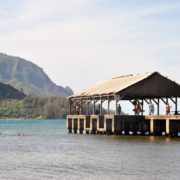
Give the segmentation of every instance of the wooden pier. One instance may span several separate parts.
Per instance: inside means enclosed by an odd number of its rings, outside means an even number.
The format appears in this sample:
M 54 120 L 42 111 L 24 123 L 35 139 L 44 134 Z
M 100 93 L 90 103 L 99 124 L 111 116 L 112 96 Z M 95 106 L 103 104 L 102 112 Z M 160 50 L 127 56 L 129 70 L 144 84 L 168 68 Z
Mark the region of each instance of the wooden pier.
M 149 116 L 121 115 L 68 115 L 67 118 L 67 128 L 69 131 L 69 133 L 77 133 L 84 134 L 82 133 L 91 134 L 101 134 L 130 135 L 166 135 L 177 136 L 180 132 L 180 115 L 153 115 Z
M 180 97 L 180 85 L 157 72 L 153 73 L 148 73 L 116 77 L 109 80 L 102 81 L 93 85 L 86 89 L 68 98 L 69 100 L 69 115 L 67 115 L 67 127 L 70 133 L 74 132 L 74 133 L 109 134 L 115 134 L 139 135 L 137 134 L 146 135 L 165 135 L 180 136 L 180 117 L 178 107 L 178 100 Z M 133 115 L 123 115 L 120 104 L 123 101 L 129 101 L 132 105 L 132 111 Z M 149 115 L 144 115 L 144 111 L 145 103 L 149 108 Z M 112 112 L 111 105 L 114 101 L 113 107 L 115 107 L 114 114 Z M 102 106 L 104 102 L 106 102 L 107 108 Z M 160 113 L 163 108 L 165 116 Z M 169 104 L 173 105 L 173 110 Z

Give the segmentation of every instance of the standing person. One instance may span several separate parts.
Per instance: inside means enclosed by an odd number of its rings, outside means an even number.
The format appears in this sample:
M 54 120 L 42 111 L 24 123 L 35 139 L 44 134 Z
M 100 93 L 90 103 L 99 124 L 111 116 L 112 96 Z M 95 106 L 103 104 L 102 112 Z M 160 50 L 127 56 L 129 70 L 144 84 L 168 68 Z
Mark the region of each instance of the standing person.
M 79 115 L 83 114 L 82 113 L 82 106 L 79 105 Z
M 139 115 L 142 110 L 140 103 L 137 103 L 136 108 L 136 114 Z
M 166 115 L 169 115 L 170 113 L 171 106 L 170 106 L 168 102 L 166 105 Z
M 149 106 L 149 115 L 154 114 L 154 103 L 153 105 L 152 101 L 150 101 Z
M 79 113 L 79 105 L 76 105 L 75 109 L 76 113 L 77 116 Z
M 81 109 L 80 105 L 76 105 L 75 110 L 76 108 L 76 114 L 79 115 L 82 113 L 82 109 Z
M 119 103 L 117 109 L 117 114 L 120 115 L 121 113 L 121 105 Z

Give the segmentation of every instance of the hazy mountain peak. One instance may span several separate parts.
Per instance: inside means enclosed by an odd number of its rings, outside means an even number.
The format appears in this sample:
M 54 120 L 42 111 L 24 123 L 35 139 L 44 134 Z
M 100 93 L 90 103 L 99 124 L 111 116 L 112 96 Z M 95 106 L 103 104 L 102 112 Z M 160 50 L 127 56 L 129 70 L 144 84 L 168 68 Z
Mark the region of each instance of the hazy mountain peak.
M 58 86 L 54 83 L 51 80 L 48 76 L 43 70 L 42 68 L 31 62 L 26 60 L 19 57 L 10 56 L 2 53 L 0 53 L 0 82 L 6 83 L 11 85 L 20 90 L 22 90 L 26 94 L 34 95 L 47 96 L 61 96 L 66 97 L 73 94 L 73 92 L 71 88 L 67 87 L 65 88 L 61 86 Z

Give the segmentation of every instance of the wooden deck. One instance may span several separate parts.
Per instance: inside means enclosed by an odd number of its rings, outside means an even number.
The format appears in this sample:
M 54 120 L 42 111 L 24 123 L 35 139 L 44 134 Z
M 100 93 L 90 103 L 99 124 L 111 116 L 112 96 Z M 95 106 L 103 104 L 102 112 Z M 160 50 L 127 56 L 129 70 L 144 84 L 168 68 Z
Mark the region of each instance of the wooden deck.
M 127 134 L 125 135 L 131 134 L 135 135 L 139 134 L 144 135 L 168 135 L 177 136 L 180 132 L 180 115 L 152 115 L 148 116 L 126 115 L 68 115 L 67 118 L 67 129 L 69 129 L 69 132 L 79 133 L 83 134 L 84 132 L 88 134 L 90 133 L 93 134 L 117 134 L 115 135 Z

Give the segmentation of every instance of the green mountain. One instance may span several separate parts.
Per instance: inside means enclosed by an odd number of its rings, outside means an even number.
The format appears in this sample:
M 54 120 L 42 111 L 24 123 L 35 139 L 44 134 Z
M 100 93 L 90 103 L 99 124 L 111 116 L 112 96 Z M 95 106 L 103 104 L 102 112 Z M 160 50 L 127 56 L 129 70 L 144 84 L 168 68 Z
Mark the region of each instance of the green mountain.
M 73 94 L 73 92 L 71 88 L 67 87 L 58 86 L 54 83 L 51 80 L 43 70 L 43 69 L 33 63 L 21 58 L 7 55 L 2 53 L 0 53 L 0 82 L 4 83 L 9 84 L 14 87 L 28 95 L 49 96 L 61 96 L 65 97 L 69 96 Z
M 19 91 L 13 87 L 9 85 L 1 83 L 0 84 L 0 97 L 1 101 L 3 99 L 22 99 L 26 96 L 25 95 L 24 93 Z

